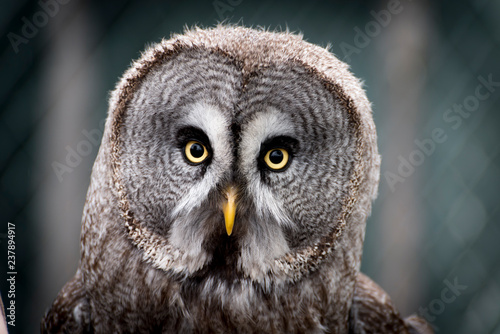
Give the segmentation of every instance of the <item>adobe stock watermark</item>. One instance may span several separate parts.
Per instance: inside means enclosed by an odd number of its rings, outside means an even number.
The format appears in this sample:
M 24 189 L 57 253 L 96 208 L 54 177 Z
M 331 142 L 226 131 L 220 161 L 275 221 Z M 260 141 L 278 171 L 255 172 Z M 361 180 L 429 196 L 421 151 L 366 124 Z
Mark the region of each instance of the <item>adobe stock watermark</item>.
M 225 13 L 228 12 L 233 12 L 236 6 L 238 6 L 244 1 L 242 0 L 216 0 L 212 3 L 214 8 L 217 13 L 220 20 L 224 20 L 226 17 Z
M 56 161 L 52 162 L 51 166 L 60 183 L 64 181 L 64 175 L 70 173 L 82 163 L 83 158 L 91 154 L 94 148 L 99 146 L 100 144 L 104 129 L 106 119 L 103 119 L 99 124 L 99 129 L 86 130 L 82 130 L 82 134 L 85 138 L 78 142 L 75 149 L 68 145 L 65 147 L 66 153 L 64 162 L 60 162 Z
M 7 320 L 7 324 L 10 326 L 15 327 L 16 323 L 16 280 L 17 276 L 16 257 L 16 227 L 14 223 L 8 222 L 7 225 L 8 230 L 7 237 L 8 238 L 7 245 L 7 251 L 8 249 L 7 258 L 7 280 L 9 288 L 8 287 L 7 297 L 9 302 L 5 306 L 5 313 Z
M 351 55 L 361 53 L 362 49 L 368 47 L 372 40 L 374 38 L 381 34 L 382 30 L 388 26 L 392 20 L 393 16 L 402 12 L 404 8 L 400 0 L 389 0 L 386 9 L 383 9 L 377 12 L 374 10 L 370 11 L 370 14 L 374 19 L 366 23 L 363 30 L 357 26 L 354 27 L 355 35 L 353 41 L 354 45 L 342 41 L 339 46 L 343 54 L 343 60 L 351 61 Z
M 404 183 L 406 179 L 413 175 L 417 167 L 423 164 L 427 158 L 435 152 L 437 146 L 447 141 L 448 136 L 443 128 L 438 127 L 432 130 L 430 137 L 420 140 L 415 138 L 414 143 L 416 147 L 408 156 L 404 157 L 401 155 L 398 156 L 399 165 L 397 167 L 397 172 L 385 171 L 384 174 L 385 179 L 391 191 L 394 192 L 398 183 Z M 462 103 L 456 103 L 450 108 L 444 111 L 442 118 L 445 123 L 449 124 L 452 130 L 456 130 L 460 128 L 465 119 L 469 118 L 475 110 L 477 111 L 482 101 L 487 100 L 500 86 L 500 81 L 493 81 L 492 74 L 488 74 L 487 78 L 480 76 L 476 77 L 479 83 L 476 87 L 474 93 L 465 97 Z
M 12 32 L 7 33 L 7 37 L 15 53 L 17 54 L 21 45 L 26 44 L 37 35 L 40 29 L 46 26 L 51 18 L 58 14 L 61 5 L 67 4 L 71 0 L 41 0 L 37 3 L 41 9 L 33 14 L 30 20 L 24 16 L 21 19 L 23 25 L 19 34 Z
M 452 282 L 447 279 L 446 278 L 443 282 L 445 286 L 441 291 L 439 298 L 434 299 L 425 307 L 420 307 L 418 311 L 418 315 L 422 317 L 432 326 L 435 331 L 440 331 L 435 325 L 432 325 L 432 322 L 436 320 L 437 316 L 438 316 L 444 312 L 447 304 L 453 303 L 468 287 L 459 283 L 457 277 L 455 277 Z

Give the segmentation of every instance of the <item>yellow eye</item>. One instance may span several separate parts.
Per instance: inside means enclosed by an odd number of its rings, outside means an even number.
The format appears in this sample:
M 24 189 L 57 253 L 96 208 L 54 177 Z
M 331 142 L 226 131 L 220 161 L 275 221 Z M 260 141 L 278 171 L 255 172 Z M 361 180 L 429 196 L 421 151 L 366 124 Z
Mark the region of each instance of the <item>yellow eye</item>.
M 270 150 L 265 154 L 264 160 L 268 167 L 272 169 L 277 171 L 283 169 L 287 164 L 289 160 L 289 155 L 287 151 L 285 149 L 281 148 L 275 148 Z
M 208 155 L 208 151 L 204 145 L 197 141 L 190 141 L 186 144 L 185 149 L 185 155 L 188 161 L 194 164 L 198 164 L 201 163 L 207 159 Z

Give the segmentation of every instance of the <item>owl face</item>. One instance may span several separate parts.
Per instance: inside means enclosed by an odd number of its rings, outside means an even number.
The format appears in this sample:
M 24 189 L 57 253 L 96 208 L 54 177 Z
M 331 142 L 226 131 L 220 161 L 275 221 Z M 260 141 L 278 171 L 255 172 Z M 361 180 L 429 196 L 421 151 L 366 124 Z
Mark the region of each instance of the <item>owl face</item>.
M 194 29 L 153 46 L 125 73 L 111 97 L 110 111 L 91 189 L 94 195 L 107 199 L 106 188 L 113 192 L 118 208 L 88 206 L 89 217 L 95 214 L 98 218 L 87 219 L 83 228 L 84 250 L 123 236 L 104 237 L 119 227 L 135 247 L 134 260 L 138 257 L 172 277 L 213 277 L 217 282 L 247 279 L 268 286 L 287 281 L 297 281 L 326 263 L 349 275 L 353 280 L 360 264 L 365 221 L 376 193 L 379 174 L 379 159 L 370 105 L 359 81 L 348 71 L 348 67 L 324 49 L 307 43 L 298 35 L 260 31 L 239 27 L 218 27 L 210 30 Z M 92 223 L 97 219 L 105 223 Z
M 154 256 L 145 249 L 146 258 L 161 268 L 190 275 L 211 270 L 214 266 L 226 268 L 232 275 L 241 275 L 261 281 L 270 272 L 276 260 L 321 241 L 335 226 L 344 201 L 355 161 L 356 139 L 348 112 L 314 72 L 293 61 L 256 68 L 249 76 L 242 73 L 242 64 L 224 54 L 200 49 L 187 49 L 162 62 L 144 78 L 128 104 L 120 128 L 120 170 L 130 213 L 143 230 L 148 242 L 165 248 L 164 256 L 156 248 Z

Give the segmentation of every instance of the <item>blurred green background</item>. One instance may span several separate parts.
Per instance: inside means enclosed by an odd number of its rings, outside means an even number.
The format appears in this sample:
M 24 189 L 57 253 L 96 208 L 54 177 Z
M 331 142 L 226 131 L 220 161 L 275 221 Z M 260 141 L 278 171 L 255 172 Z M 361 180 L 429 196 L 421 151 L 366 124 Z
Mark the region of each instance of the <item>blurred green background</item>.
M 420 313 L 441 333 L 500 333 L 500 113 L 500 0 L 396 1 L 252 1 L 248 0 L 192 1 L 91 1 L 72 0 L 2 1 L 0 14 L 1 48 L 0 80 L 0 290 L 7 305 L 7 222 L 16 224 L 16 327 L 8 327 L 11 333 L 37 333 L 39 320 L 62 286 L 74 273 L 78 265 L 80 220 L 91 168 L 99 146 L 87 138 L 88 134 L 98 137 L 106 116 L 108 95 L 123 72 L 148 44 L 195 24 L 209 27 L 222 20 L 247 25 L 300 31 L 308 41 L 324 46 L 331 45 L 331 51 L 350 64 L 354 74 L 364 80 L 368 97 L 372 101 L 382 160 L 379 194 L 368 222 L 362 269 L 387 291 L 403 314 Z M 66 162 L 69 152 L 77 152 L 79 157 Z

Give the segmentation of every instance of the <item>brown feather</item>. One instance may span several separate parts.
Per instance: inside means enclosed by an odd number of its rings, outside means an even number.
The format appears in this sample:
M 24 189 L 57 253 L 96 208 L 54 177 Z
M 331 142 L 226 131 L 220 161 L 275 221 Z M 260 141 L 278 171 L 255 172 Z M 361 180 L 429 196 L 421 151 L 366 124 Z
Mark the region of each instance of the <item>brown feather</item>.
M 350 333 L 355 334 L 369 333 L 400 334 L 432 334 L 433 332 L 429 325 L 423 319 L 416 316 L 412 316 L 406 319 L 402 318 L 389 297 L 385 291 L 364 274 L 360 273 L 355 286 L 353 301 L 350 313 Z

